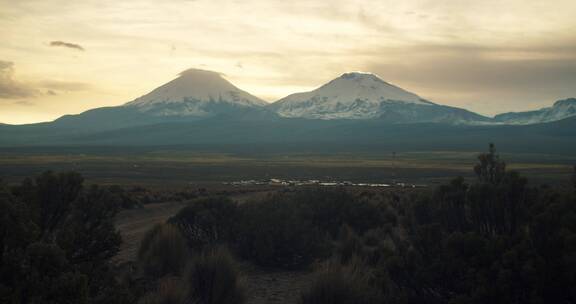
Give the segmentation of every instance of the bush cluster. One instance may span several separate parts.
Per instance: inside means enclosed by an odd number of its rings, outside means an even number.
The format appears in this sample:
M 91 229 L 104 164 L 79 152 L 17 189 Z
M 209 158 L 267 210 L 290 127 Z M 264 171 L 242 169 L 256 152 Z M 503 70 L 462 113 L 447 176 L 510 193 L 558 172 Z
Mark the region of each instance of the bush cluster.
M 97 186 L 85 187 L 83 176 L 72 172 L 60 173 L 46 172 L 33 179 L 25 179 L 20 185 L 8 187 L 0 183 L 0 303 L 112 303 L 130 301 L 130 297 L 115 279 L 109 259 L 118 252 L 121 239 L 114 226 L 114 217 L 119 209 L 119 203 L 111 193 L 105 189 Z
M 186 241 L 180 232 L 178 228 L 170 224 L 158 224 L 144 235 L 138 253 L 138 259 L 143 270 L 146 274 L 154 278 L 159 278 L 170 275 L 177 276 L 181 275 L 191 257 Z
M 351 260 L 344 264 L 338 262 L 332 261 L 325 263 L 315 272 L 313 280 L 309 287 L 302 292 L 299 304 L 372 304 L 381 303 L 380 293 L 374 284 L 371 272 L 359 259 Z

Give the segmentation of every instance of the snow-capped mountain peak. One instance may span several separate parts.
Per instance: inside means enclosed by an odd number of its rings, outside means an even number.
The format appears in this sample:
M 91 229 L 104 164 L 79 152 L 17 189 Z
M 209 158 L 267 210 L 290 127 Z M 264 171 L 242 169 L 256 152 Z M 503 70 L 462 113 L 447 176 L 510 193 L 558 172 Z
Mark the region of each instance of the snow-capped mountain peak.
M 426 100 L 415 94 L 387 82 L 383 80 L 375 74 L 363 72 L 348 72 L 312 91 L 290 95 L 278 101 L 271 105 L 281 116 L 326 119 L 367 119 L 380 117 L 389 107 L 401 105 L 410 105 L 429 106 L 435 104 Z
M 349 72 L 344 74 L 330 82 L 321 88 L 324 93 L 333 94 L 333 96 L 338 96 L 343 100 L 353 100 L 358 99 L 367 101 L 371 103 L 378 103 L 385 101 L 391 101 L 420 104 L 430 104 L 430 102 L 426 102 L 416 94 L 406 91 L 383 80 L 375 74 L 364 72 Z
M 512 112 L 500 114 L 495 116 L 495 121 L 508 124 L 534 124 L 561 120 L 569 117 L 576 116 L 576 98 L 568 98 L 566 99 L 556 101 L 552 106 L 533 111 L 519 112 Z
M 230 107 L 253 108 L 267 106 L 266 102 L 238 88 L 228 81 L 219 73 L 211 71 L 196 69 L 189 69 L 179 74 L 179 77 L 155 89 L 149 93 L 126 104 L 124 106 L 136 108 L 140 111 L 160 116 L 210 116 L 216 110 Z
M 573 109 L 571 108 L 576 108 L 576 98 L 569 98 L 565 99 L 556 101 L 553 105 L 553 107 L 558 108 L 568 108 Z

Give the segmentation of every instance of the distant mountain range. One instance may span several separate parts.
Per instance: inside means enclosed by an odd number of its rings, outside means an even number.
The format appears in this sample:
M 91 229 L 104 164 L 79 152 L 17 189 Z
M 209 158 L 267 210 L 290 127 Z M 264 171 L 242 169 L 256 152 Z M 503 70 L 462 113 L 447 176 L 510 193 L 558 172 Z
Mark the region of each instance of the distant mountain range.
M 300 118 L 329 120 L 346 119 L 377 119 L 392 123 L 422 123 L 427 122 L 457 124 L 534 124 L 559 120 L 576 115 L 576 99 L 567 99 L 556 102 L 554 106 L 536 111 L 500 114 L 493 118 L 487 117 L 464 109 L 437 104 L 384 81 L 376 75 L 371 73 L 355 72 L 345 73 L 312 91 L 293 94 L 270 104 L 238 88 L 226 80 L 219 73 L 195 69 L 190 69 L 181 73 L 177 78 L 122 106 L 102 108 L 87 111 L 78 115 L 67 115 L 55 121 L 56 124 L 70 124 L 87 123 L 95 126 L 106 119 L 106 128 L 113 128 L 123 125 L 151 124 L 168 121 L 187 121 L 222 116 L 250 119 Z
M 552 107 L 546 107 L 536 111 L 516 112 L 505 113 L 494 116 L 494 121 L 509 124 L 533 124 L 556 121 L 571 117 L 576 116 L 576 97 L 567 99 L 556 101 Z
M 179 77 L 155 89 L 149 93 L 121 106 L 93 109 L 77 115 L 65 115 L 53 123 L 62 126 L 78 126 L 110 129 L 125 126 L 204 119 L 218 116 L 249 119 L 297 118 L 330 120 L 347 119 L 363 120 L 376 119 L 391 123 L 423 123 L 428 122 L 454 124 L 532 124 L 555 121 L 576 115 L 576 98 L 557 101 L 552 107 L 535 111 L 499 114 L 493 119 L 464 109 L 436 104 L 421 97 L 384 81 L 374 74 L 358 72 L 346 73 L 312 91 L 293 94 L 270 104 L 238 88 L 226 80 L 219 73 L 195 69 L 190 69 L 181 73 Z
M 52 122 L 19 126 L 0 125 L 0 146 L 125 145 L 142 145 L 265 144 L 291 145 L 306 143 L 302 148 L 321 144 L 330 145 L 381 145 L 383 141 L 398 147 L 458 149 L 468 147 L 476 142 L 483 145 L 488 141 L 500 140 L 515 144 L 516 148 L 525 147 L 536 139 L 561 152 L 571 151 L 570 144 L 564 144 L 568 138 L 576 137 L 576 98 L 557 101 L 552 107 L 534 111 L 501 114 L 491 118 L 464 109 L 437 104 L 384 81 L 374 74 L 357 72 L 346 73 L 312 91 L 290 95 L 270 104 L 236 87 L 216 72 L 191 69 L 180 74 L 177 78 L 122 106 L 93 109 L 77 115 L 66 115 Z

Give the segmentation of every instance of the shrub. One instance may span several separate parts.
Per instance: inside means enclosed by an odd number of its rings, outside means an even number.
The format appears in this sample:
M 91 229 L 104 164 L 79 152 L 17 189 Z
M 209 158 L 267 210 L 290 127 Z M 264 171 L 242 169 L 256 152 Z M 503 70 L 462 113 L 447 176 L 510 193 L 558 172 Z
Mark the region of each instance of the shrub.
M 371 201 L 364 199 L 360 200 L 349 192 L 342 188 L 331 189 L 325 188 L 311 188 L 299 191 L 291 198 L 292 202 L 292 208 L 298 208 L 306 210 L 311 221 L 314 226 L 319 228 L 323 232 L 329 233 L 332 237 L 336 238 L 342 225 L 348 225 L 356 231 L 361 234 L 369 229 L 379 227 L 385 221 L 384 214 L 384 209 Z
M 360 304 L 379 303 L 379 298 L 377 290 L 371 286 L 370 281 L 371 279 L 369 274 L 359 261 L 355 261 L 345 266 L 332 262 L 326 264 L 315 274 L 315 278 L 308 289 L 302 293 L 299 303 L 302 304 Z
M 190 246 L 194 248 L 201 249 L 206 246 L 212 246 L 230 240 L 234 231 L 233 226 L 237 211 L 237 206 L 235 202 L 225 197 L 212 197 L 194 201 L 169 220 L 169 222 L 177 226 L 181 231 L 188 241 Z
M 183 304 L 187 303 L 187 292 L 186 287 L 179 278 L 170 277 L 166 277 L 168 278 L 161 279 L 155 291 L 146 295 L 141 299 L 140 298 L 139 304 Z
M 117 185 L 114 185 L 107 187 L 108 191 L 115 196 L 115 197 L 119 202 L 121 207 L 125 209 L 132 209 L 140 205 L 140 203 L 135 195 L 131 192 Z
M 114 278 L 113 269 L 110 264 L 110 258 L 117 253 L 120 242 L 120 236 L 114 228 L 114 217 L 117 211 L 116 201 L 105 191 L 98 187 L 84 188 L 81 174 L 70 172 L 55 173 L 46 172 L 33 179 L 27 178 L 20 184 L 9 189 L 0 184 L 0 302 L 5 303 L 111 303 L 118 298 L 112 295 L 116 289 L 120 289 Z
M 193 303 L 206 304 L 243 304 L 245 299 L 245 294 L 239 278 L 239 274 L 229 253 L 223 249 L 217 249 L 209 251 L 197 258 L 190 268 L 188 279 L 189 281 L 189 297 Z
M 240 210 L 238 236 L 236 240 L 236 244 L 238 251 L 243 257 L 252 261 L 259 265 L 268 267 L 295 268 L 306 266 L 316 259 L 327 256 L 328 238 L 316 227 L 312 223 L 305 208 L 300 208 L 291 201 L 285 197 L 277 195 L 262 201 L 245 203 L 241 206 Z
M 364 248 L 363 243 L 361 239 L 348 225 L 344 225 L 341 229 L 339 243 L 337 247 L 337 253 L 340 263 L 345 264 L 349 262 L 355 257 L 359 257 L 363 256 L 364 252 Z
M 377 202 L 358 199 L 350 193 L 340 188 L 334 189 L 310 188 L 296 191 L 295 193 L 280 193 L 256 202 L 251 202 L 240 205 L 238 214 L 239 220 L 236 248 L 243 257 L 249 259 L 262 266 L 288 268 L 294 268 L 306 266 L 318 259 L 324 258 L 329 255 L 332 239 L 338 239 L 340 229 L 344 224 L 361 234 L 368 230 L 379 227 L 385 223 L 396 220 L 395 216 L 388 211 L 385 206 Z
M 28 246 L 26 253 L 28 259 L 27 264 L 29 265 L 26 275 L 27 285 L 24 286 L 22 298 L 15 302 L 45 303 L 49 304 L 64 303 L 88 303 L 88 280 L 87 276 L 75 271 L 66 259 L 65 252 L 55 245 L 39 242 L 35 242 Z
M 170 224 L 159 224 L 146 233 L 141 243 L 138 254 L 138 258 L 140 265 L 145 273 L 155 278 L 159 278 L 166 275 L 180 275 L 188 262 L 190 255 L 186 242 L 184 238 L 176 227 Z

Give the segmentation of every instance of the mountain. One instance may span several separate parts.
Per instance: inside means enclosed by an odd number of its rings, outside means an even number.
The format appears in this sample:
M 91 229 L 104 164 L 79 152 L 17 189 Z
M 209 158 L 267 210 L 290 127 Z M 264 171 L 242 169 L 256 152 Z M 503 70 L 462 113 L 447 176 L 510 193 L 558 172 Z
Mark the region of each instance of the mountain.
M 386 82 L 374 74 L 358 72 L 346 73 L 314 90 L 309 92 L 292 94 L 268 106 L 281 116 L 290 118 L 327 119 L 381 119 L 391 123 L 439 122 L 444 123 L 471 123 L 490 122 L 489 118 L 474 113 L 463 109 L 435 104 L 403 89 Z
M 571 117 L 576 116 L 576 98 L 567 98 L 569 99 L 559 100 L 554 103 L 552 107 L 548 107 L 533 111 L 519 112 L 512 112 L 500 114 L 494 117 L 494 121 L 509 124 L 532 124 L 556 121 Z
M 238 109 L 259 108 L 266 106 L 268 103 L 236 87 L 228 81 L 223 78 L 220 74 L 215 72 L 196 69 L 190 69 L 180 73 L 179 77 L 155 89 L 149 93 L 126 104 L 125 107 L 135 109 L 140 112 L 156 116 L 177 116 L 208 117 Z
M 508 152 L 572 155 L 576 152 L 576 117 L 548 123 L 529 125 L 461 125 L 430 123 L 392 124 L 379 119 L 340 119 L 330 120 L 293 118 L 289 119 L 261 120 L 235 120 L 214 117 L 205 119 L 142 125 L 121 128 L 80 133 L 57 132 L 53 129 L 46 129 L 39 126 L 0 126 L 0 150 L 43 151 L 65 151 L 69 149 L 82 153 L 104 149 L 108 151 L 128 151 L 134 149 L 167 149 L 239 153 L 249 152 L 264 153 L 316 153 L 353 152 L 386 153 L 386 151 L 476 151 L 491 142 L 496 143 L 499 148 Z
M 102 147 L 109 149 L 124 149 L 128 147 L 178 147 L 216 151 L 238 151 L 245 149 L 252 151 L 329 151 L 363 150 L 370 151 L 399 150 L 475 150 L 492 141 L 509 150 L 570 154 L 576 153 L 576 115 L 562 120 L 525 125 L 494 122 L 524 115 L 548 119 L 555 120 L 564 116 L 574 115 L 575 99 L 559 101 L 552 107 L 541 110 L 538 115 L 522 113 L 506 114 L 492 119 L 462 109 L 436 104 L 384 81 L 375 75 L 367 73 L 347 73 L 310 92 L 290 95 L 271 105 L 237 88 L 217 73 L 199 70 L 187 70 L 171 81 L 143 96 L 121 106 L 93 109 L 77 115 L 66 115 L 52 122 L 26 125 L 0 125 L 0 148 L 23 147 L 27 149 L 46 149 L 68 147 L 83 149 Z
M 166 122 L 187 121 L 217 117 L 224 117 L 230 119 L 266 119 L 275 118 L 276 114 L 265 108 L 268 103 L 238 88 L 225 79 L 218 73 L 210 71 L 195 69 L 189 69 L 179 74 L 177 78 L 153 90 L 147 94 L 121 106 L 100 108 L 89 110 L 77 115 L 66 115 L 54 121 L 51 125 L 60 129 L 73 128 L 83 130 L 98 130 L 113 129 L 134 126 L 156 124 Z

